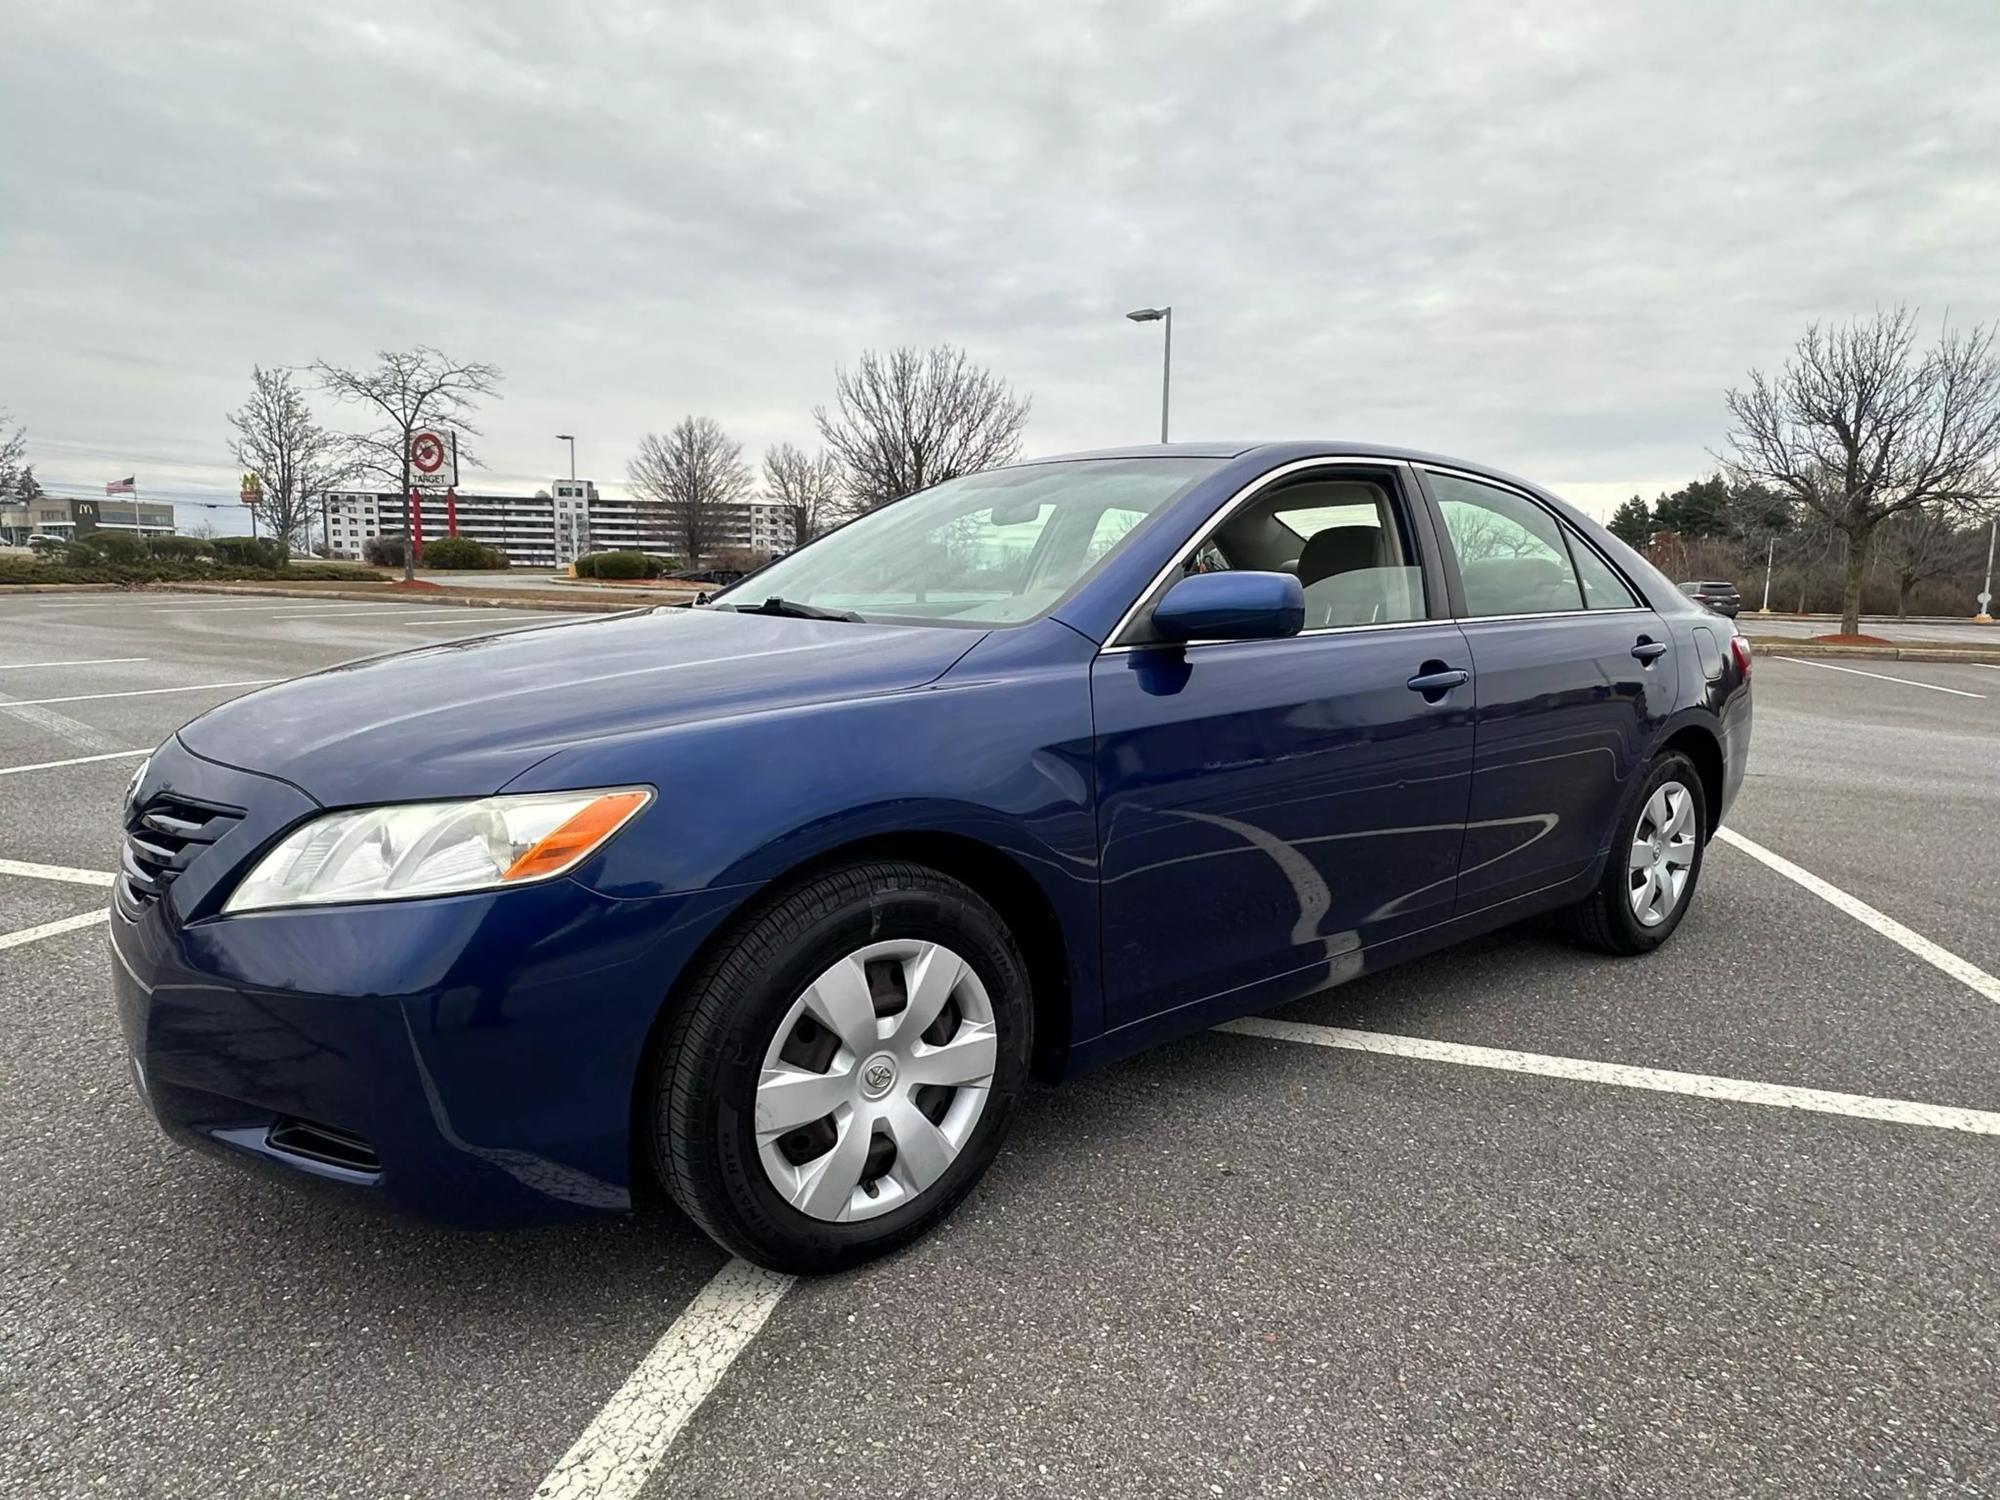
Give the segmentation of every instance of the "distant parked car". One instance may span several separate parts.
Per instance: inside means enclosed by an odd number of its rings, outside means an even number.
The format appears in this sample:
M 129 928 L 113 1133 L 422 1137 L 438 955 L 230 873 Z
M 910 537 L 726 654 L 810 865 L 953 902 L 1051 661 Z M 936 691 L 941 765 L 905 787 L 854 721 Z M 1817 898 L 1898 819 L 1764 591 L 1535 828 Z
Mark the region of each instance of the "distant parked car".
M 733 585 L 749 575 L 745 569 L 715 567 L 705 568 L 683 569 L 667 573 L 663 577 L 670 580 L 722 586 Z
M 30 550 L 38 554 L 47 554 L 61 551 L 67 544 L 66 539 L 60 536 L 44 533 L 33 533 L 27 539 L 26 544 Z
M 877 509 L 695 608 L 634 611 L 351 663 L 235 699 L 168 737 L 127 789 L 107 966 L 140 1094 L 177 1137 L 284 1176 L 446 1220 L 490 1226 L 627 1206 L 649 1173 L 722 1246 L 786 1271 L 832 1271 L 902 1245 L 947 1215 L 993 1161 L 1033 1073 L 1057 1078 L 1558 908 L 1585 942 L 1613 954 L 1644 955 L 1669 940 L 1696 893 L 1705 847 L 1742 783 L 1752 727 L 1749 648 L 1598 524 L 1529 483 L 1402 449 L 1304 443 L 1120 450 L 970 474 Z M 1267 1092 L 1218 1106 L 1233 1117 L 1269 1108 Z M 1038 1112 L 1038 1147 L 1053 1153 L 1054 1113 Z M 1188 1131 L 1218 1126 L 1185 1100 Z
M 1741 603 L 1736 585 L 1728 581 L 1684 581 L 1678 585 L 1681 592 L 1716 613 L 1734 619 L 1739 615 Z

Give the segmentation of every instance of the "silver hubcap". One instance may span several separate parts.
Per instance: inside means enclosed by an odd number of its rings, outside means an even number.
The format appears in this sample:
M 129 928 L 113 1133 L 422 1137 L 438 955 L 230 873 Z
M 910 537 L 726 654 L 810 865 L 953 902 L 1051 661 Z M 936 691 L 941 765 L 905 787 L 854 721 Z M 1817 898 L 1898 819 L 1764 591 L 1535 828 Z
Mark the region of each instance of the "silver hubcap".
M 1698 836 L 1692 795 L 1683 784 L 1670 780 L 1656 789 L 1640 815 L 1628 860 L 1629 894 L 1633 912 L 1642 926 L 1655 927 L 1667 920 L 1679 905 L 1693 866 Z
M 942 945 L 918 940 L 897 940 L 865 946 L 826 969 L 790 1007 L 767 1050 L 757 1090 L 755 1128 L 759 1155 L 770 1182 L 788 1202 L 812 1218 L 840 1222 L 868 1219 L 911 1201 L 939 1180 L 968 1141 L 988 1099 L 997 1059 L 997 1035 L 990 997 L 969 962 Z

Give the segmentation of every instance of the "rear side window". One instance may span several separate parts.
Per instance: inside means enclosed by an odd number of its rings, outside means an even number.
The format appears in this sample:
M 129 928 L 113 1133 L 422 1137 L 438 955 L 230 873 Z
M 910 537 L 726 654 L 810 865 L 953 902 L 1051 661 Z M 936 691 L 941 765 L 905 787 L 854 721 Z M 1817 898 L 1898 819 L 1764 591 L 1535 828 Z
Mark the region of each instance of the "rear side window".
M 1558 523 L 1536 505 L 1510 492 L 1478 482 L 1433 472 L 1428 474 L 1460 572 L 1468 615 L 1475 617 L 1577 611 L 1584 608 L 1583 590 Z
M 1619 609 L 1639 607 L 1639 602 L 1619 575 L 1583 541 L 1572 534 L 1569 538 L 1570 548 L 1582 587 L 1586 609 Z

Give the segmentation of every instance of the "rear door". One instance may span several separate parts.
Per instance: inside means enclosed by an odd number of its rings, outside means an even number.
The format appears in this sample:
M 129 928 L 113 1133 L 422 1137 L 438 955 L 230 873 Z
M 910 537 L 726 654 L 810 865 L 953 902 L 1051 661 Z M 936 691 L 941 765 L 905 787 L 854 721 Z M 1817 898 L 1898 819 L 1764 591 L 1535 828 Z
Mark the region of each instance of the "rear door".
M 1364 946 L 1449 918 L 1471 774 L 1473 688 L 1463 634 L 1451 619 L 1441 571 L 1422 560 L 1429 520 L 1402 465 L 1310 463 L 1284 470 L 1196 539 L 1096 660 L 1093 671 L 1107 1026 L 1114 1029 L 1221 995 L 1243 1010 L 1316 988 L 1353 970 Z M 1145 610 L 1187 572 L 1242 567 L 1300 572 L 1307 603 L 1307 630 L 1285 639 L 1148 644 Z M 1426 674 L 1443 674 L 1450 686 L 1411 686 Z
M 1571 880 L 1587 872 L 1610 841 L 1616 810 L 1671 708 L 1676 690 L 1673 636 L 1633 589 L 1590 543 L 1534 497 L 1484 478 L 1427 467 L 1422 477 L 1435 506 L 1452 592 L 1478 684 L 1474 769 L 1455 911 L 1465 914 Z

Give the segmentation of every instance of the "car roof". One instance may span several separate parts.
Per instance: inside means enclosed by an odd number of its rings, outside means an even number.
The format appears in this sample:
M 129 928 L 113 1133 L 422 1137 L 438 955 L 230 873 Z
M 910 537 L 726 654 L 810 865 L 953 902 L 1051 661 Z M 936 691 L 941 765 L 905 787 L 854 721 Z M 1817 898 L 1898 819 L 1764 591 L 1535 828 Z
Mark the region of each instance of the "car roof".
M 1254 456 L 1263 458 L 1274 464 L 1322 455 L 1337 455 L 1432 464 L 1480 474 L 1548 496 L 1545 487 L 1486 463 L 1456 458 L 1432 451 L 1354 440 L 1296 440 L 1277 441 L 1187 442 L 1122 446 L 1049 455 L 1020 461 L 1021 465 L 1092 460 L 1148 458 L 1194 458 L 1233 459 Z

